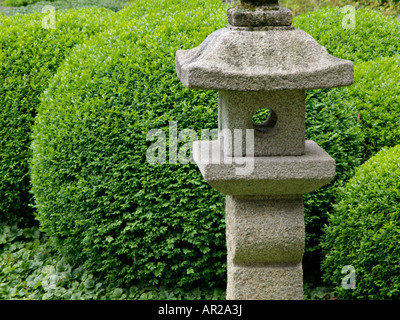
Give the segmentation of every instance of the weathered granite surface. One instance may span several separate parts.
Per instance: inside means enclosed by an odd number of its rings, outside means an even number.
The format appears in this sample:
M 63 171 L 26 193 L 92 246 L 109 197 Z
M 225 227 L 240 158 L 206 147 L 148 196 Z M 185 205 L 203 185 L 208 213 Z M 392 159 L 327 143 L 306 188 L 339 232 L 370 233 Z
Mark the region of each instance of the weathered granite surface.
M 290 197 L 248 197 L 226 196 L 226 223 L 227 243 L 232 260 L 237 265 L 247 265 L 296 264 L 301 262 L 303 254 L 305 237 L 304 226 L 304 212 L 302 194 Z
M 304 251 L 305 240 L 303 199 L 301 195 L 285 196 L 270 197 L 266 196 L 252 197 L 246 197 L 226 196 L 226 233 L 228 253 L 228 276 L 227 299 L 262 299 L 299 300 L 303 298 L 302 282 L 302 268 L 301 263 Z
M 213 32 L 199 47 L 188 50 L 180 50 L 176 52 L 176 71 L 182 83 L 189 88 L 220 90 L 253 91 L 267 91 L 272 90 L 324 88 L 349 85 L 353 83 L 354 67 L 351 61 L 340 59 L 332 56 L 309 35 L 303 31 L 292 27 L 268 27 L 268 31 L 247 31 L 242 28 L 228 27 Z
M 303 300 L 303 273 L 301 263 L 294 265 L 288 265 L 250 266 L 241 266 L 233 265 L 228 260 L 228 280 L 226 296 L 227 300 Z
M 303 155 L 305 148 L 305 90 L 280 90 L 276 91 L 245 92 L 241 91 L 219 91 L 219 113 L 218 117 L 220 133 L 220 140 L 223 139 L 222 131 L 227 129 L 228 134 L 233 132 L 240 129 L 242 133 L 241 142 L 242 157 L 246 155 L 246 129 L 254 129 L 254 156 L 270 156 Z M 268 107 L 272 112 L 270 118 L 262 124 L 254 124 L 252 118 L 255 112 L 259 109 Z M 225 154 L 231 156 L 234 154 L 233 147 L 235 143 L 223 143 Z M 233 139 L 235 138 L 234 134 L 231 134 Z
M 257 7 L 252 10 L 244 9 L 240 7 L 230 8 L 228 11 L 228 21 L 230 25 L 240 27 L 251 27 L 249 28 L 264 26 L 291 26 L 292 22 L 292 13 L 289 9 L 274 5 L 273 6 L 269 5 L 268 7 Z
M 284 156 L 248 157 L 233 157 L 225 156 L 218 141 L 195 141 L 193 144 L 193 158 L 200 170 L 205 180 L 215 189 L 227 195 L 275 195 L 304 194 L 315 190 L 329 183 L 335 177 L 335 160 L 331 157 L 313 141 L 305 141 L 305 154 L 301 156 Z M 237 168 L 246 167 L 254 170 L 247 170 L 248 174 L 238 175 Z

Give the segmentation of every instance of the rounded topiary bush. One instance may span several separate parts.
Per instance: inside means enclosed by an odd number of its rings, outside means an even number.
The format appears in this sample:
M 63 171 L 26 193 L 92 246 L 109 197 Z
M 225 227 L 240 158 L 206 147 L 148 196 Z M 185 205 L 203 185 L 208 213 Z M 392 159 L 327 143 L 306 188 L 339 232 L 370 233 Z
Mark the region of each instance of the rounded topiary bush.
M 400 249 L 400 145 L 391 148 L 382 150 L 357 169 L 356 173 L 345 186 L 340 189 L 338 201 L 329 217 L 329 222 L 325 232 L 323 246 L 325 257 L 323 262 L 324 276 L 326 282 L 334 287 L 340 298 L 349 299 L 400 299 L 400 267 L 399 263 Z M 355 272 L 355 287 L 346 289 L 342 287 L 342 279 L 345 284 L 351 284 L 345 277 L 350 275 L 341 270 L 347 265 L 353 267 Z
M 354 84 L 347 87 L 308 92 L 307 105 L 307 136 L 318 143 L 336 160 L 336 176 L 333 182 L 322 188 L 304 196 L 307 226 L 307 243 L 305 261 L 313 260 L 313 269 L 320 256 L 319 243 L 323 225 L 326 223 L 327 213 L 331 210 L 331 206 L 335 201 L 336 188 L 341 182 L 346 181 L 352 176 L 354 169 L 384 147 L 391 147 L 400 143 L 400 129 L 398 123 L 400 116 L 400 84 L 398 80 L 400 72 L 400 56 L 381 58 L 356 65 Z M 329 126 L 334 123 L 338 127 L 325 128 L 321 131 L 324 126 Z M 319 125 L 315 125 L 313 118 L 317 118 Z M 328 121 L 329 117 L 333 121 Z
M 32 196 L 29 192 L 30 186 L 28 168 L 28 161 L 31 155 L 29 148 L 31 141 L 31 129 L 42 92 L 71 48 L 91 36 L 102 30 L 111 18 L 112 12 L 105 9 L 86 9 L 77 11 L 71 10 L 56 13 L 55 29 L 43 28 L 42 21 L 47 14 L 39 13 L 28 15 L 19 15 L 11 17 L 0 16 L 0 161 L 0 220 L 9 224 L 16 223 L 24 224 L 33 222 Z
M 307 91 L 306 112 L 306 138 L 315 141 L 329 153 L 336 161 L 336 177 L 329 185 L 304 196 L 306 227 L 306 252 L 303 260 L 306 274 L 315 273 L 319 266 L 321 257 L 320 244 L 322 229 L 335 198 L 336 188 L 341 181 L 345 181 L 352 176 L 353 170 L 371 155 L 385 145 L 391 146 L 396 140 L 397 133 L 396 123 L 399 85 L 397 79 L 399 73 L 396 55 L 400 52 L 400 28 L 395 20 L 370 10 L 360 9 L 356 11 L 355 20 L 356 24 L 354 29 L 344 29 L 341 24 L 346 14 L 341 8 L 324 8 L 295 17 L 293 24 L 311 35 L 333 55 L 339 58 L 355 61 L 355 83 L 349 87 Z M 382 119 L 389 120 L 386 130 Z M 369 63 L 361 64 L 371 59 Z
M 349 179 L 353 174 L 353 169 L 384 147 L 391 147 L 400 143 L 400 129 L 398 125 L 398 119 L 400 119 L 400 83 L 398 79 L 400 72 L 400 55 L 387 58 L 381 58 L 356 65 L 354 84 L 348 87 L 309 91 L 307 98 L 307 137 L 315 141 L 331 155 L 336 161 L 336 175 L 334 181 L 322 188 L 304 196 L 307 226 L 307 244 L 305 261 L 311 260 L 317 264 L 320 255 L 319 244 L 323 226 L 326 222 L 327 214 L 331 209 L 331 205 L 335 202 L 335 195 L 338 184 Z
M 400 55 L 381 58 L 358 65 L 356 68 L 354 84 L 350 87 L 335 91 L 332 95 L 333 99 L 337 101 L 343 101 L 343 104 L 351 104 L 356 108 L 363 139 L 363 160 L 365 161 L 384 147 L 392 147 L 400 143 L 400 129 L 399 125 L 400 113 L 400 83 L 399 79 L 400 71 Z
M 315 38 L 319 44 L 327 48 L 329 53 L 339 58 L 350 60 L 356 63 L 373 60 L 379 57 L 388 57 L 400 54 L 400 28 L 398 23 L 395 18 L 386 16 L 374 11 L 366 9 L 359 9 L 355 11 L 355 27 L 347 29 L 343 27 L 342 23 L 347 23 L 347 17 L 349 13 L 344 11 L 340 6 L 333 8 L 325 8 L 297 16 L 293 20 L 293 25 L 298 28 L 303 30 Z
M 168 142 L 172 140 L 168 125 L 177 123 L 177 134 L 190 127 L 200 133 L 201 129 L 217 127 L 217 98 L 216 93 L 184 89 L 176 75 L 174 60 L 175 50 L 197 46 L 209 33 L 226 24 L 226 5 L 212 0 L 183 1 L 137 1 L 130 7 L 118 12 L 119 20 L 106 32 L 76 49 L 59 70 L 44 95 L 34 132 L 32 171 L 33 189 L 37 203 L 38 217 L 43 228 L 58 240 L 58 246 L 94 272 L 110 280 L 119 280 L 126 284 L 141 281 L 151 285 L 184 286 L 200 285 L 223 286 L 225 281 L 225 234 L 223 197 L 204 182 L 195 164 L 174 164 L 167 149 L 167 164 L 152 164 L 147 161 L 146 152 L 155 141 L 147 141 L 147 134 L 152 129 L 164 130 Z
M 359 125 L 357 122 L 357 113 L 354 105 L 343 103 L 339 98 L 332 96 L 332 90 L 322 89 L 324 90 L 311 90 L 307 92 L 306 101 L 306 139 L 315 141 L 322 148 L 336 161 L 336 171 L 335 178 L 327 185 L 303 196 L 305 214 L 306 236 L 306 241 L 305 254 L 303 260 L 303 264 L 305 276 L 310 276 L 314 278 L 320 277 L 320 271 L 319 269 L 321 256 L 320 243 L 320 239 L 322 235 L 322 229 L 327 219 L 327 215 L 335 201 L 336 189 L 342 181 L 346 181 L 352 176 L 354 168 L 358 167 L 361 163 L 362 138 Z

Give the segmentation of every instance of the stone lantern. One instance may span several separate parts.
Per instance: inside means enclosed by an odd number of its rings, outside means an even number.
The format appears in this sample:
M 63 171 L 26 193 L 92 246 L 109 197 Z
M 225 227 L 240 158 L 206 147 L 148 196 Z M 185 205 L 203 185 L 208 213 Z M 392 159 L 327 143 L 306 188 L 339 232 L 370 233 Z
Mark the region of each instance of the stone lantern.
M 305 140 L 305 90 L 349 85 L 354 82 L 353 62 L 333 57 L 308 34 L 292 26 L 292 11 L 278 6 L 278 0 L 243 0 L 240 4 L 228 10 L 228 26 L 209 35 L 201 45 L 191 50 L 179 50 L 176 54 L 176 69 L 180 80 L 187 88 L 219 90 L 218 123 L 218 140 L 193 142 L 193 157 L 204 178 L 212 187 L 226 195 L 226 227 L 228 271 L 227 299 L 303 299 L 303 284 L 302 259 L 305 242 L 304 211 L 302 195 L 322 187 L 333 179 L 335 174 L 335 161 L 314 142 Z M 269 117 L 261 124 L 253 123 L 253 114 L 260 108 L 269 108 Z M 239 171 L 244 166 L 251 170 Z

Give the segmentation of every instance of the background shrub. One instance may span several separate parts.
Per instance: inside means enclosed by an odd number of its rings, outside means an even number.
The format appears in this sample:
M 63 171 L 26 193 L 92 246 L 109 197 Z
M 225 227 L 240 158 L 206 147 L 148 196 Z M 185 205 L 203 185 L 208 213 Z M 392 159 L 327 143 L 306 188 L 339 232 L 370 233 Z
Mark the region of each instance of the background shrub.
M 355 29 L 343 29 L 342 22 L 345 16 L 341 8 L 323 8 L 303 15 L 296 16 L 293 21 L 294 26 L 303 30 L 315 38 L 319 44 L 327 48 L 329 53 L 339 58 L 350 60 L 357 64 L 358 63 L 373 60 L 379 57 L 388 57 L 400 54 L 400 28 L 398 23 L 395 18 L 383 15 L 378 12 L 366 9 L 362 9 L 356 10 L 355 25 Z
M 327 221 L 327 212 L 331 212 L 331 206 L 335 201 L 336 190 L 340 183 L 348 180 L 353 175 L 352 170 L 384 147 L 391 147 L 400 143 L 400 133 L 398 123 L 400 108 L 400 84 L 398 80 L 400 72 L 400 55 L 387 58 L 379 58 L 373 61 L 369 61 L 355 66 L 355 80 L 352 86 L 327 90 L 314 91 L 314 97 L 309 92 L 307 104 L 307 119 L 320 116 L 320 125 L 326 126 L 333 122 L 339 127 L 322 131 L 329 133 L 321 135 L 320 127 L 313 125 L 308 126 L 309 138 L 311 131 L 314 135 L 312 139 L 319 143 L 336 161 L 336 176 L 334 181 L 329 185 L 304 196 L 307 226 L 307 236 L 308 240 L 306 249 L 309 253 L 305 258 L 305 264 L 310 263 L 310 268 L 317 270 L 316 264 L 321 254 L 319 244 L 323 226 Z M 341 124 L 341 120 L 336 116 L 342 112 L 346 114 L 347 125 Z M 326 124 L 322 121 L 330 117 L 338 122 L 333 121 Z M 320 110 L 324 110 L 322 114 L 318 114 L 318 105 Z M 315 109 L 308 108 L 313 104 Z M 341 134 L 344 129 L 347 133 Z M 353 135 L 354 141 L 350 140 Z
M 321 253 L 320 244 L 320 239 L 322 235 L 322 229 L 327 219 L 327 214 L 331 209 L 333 203 L 335 202 L 336 190 L 342 181 L 346 181 L 352 176 L 354 168 L 361 164 L 362 139 L 359 126 L 357 122 L 357 113 L 354 104 L 346 104 L 340 99 L 338 94 L 335 98 L 332 95 L 332 89 L 325 89 L 321 90 L 311 90 L 307 91 L 306 102 L 306 139 L 313 140 L 331 156 L 336 162 L 336 172 L 334 180 L 325 186 L 310 193 L 303 195 L 304 206 L 305 210 L 306 240 L 305 254 L 303 258 L 304 275 L 312 281 L 319 279 L 321 275 L 320 270 Z M 340 92 L 341 89 L 335 89 Z
M 302 14 L 313 11 L 320 8 L 333 7 L 337 7 L 341 8 L 347 5 L 351 5 L 357 8 L 366 8 L 378 11 L 385 15 L 397 16 L 399 9 L 398 0 L 361 0 L 356 2 L 351 0 L 286 0 L 282 0 L 278 2 L 281 6 L 286 7 L 290 9 L 294 15 Z
M 361 128 L 363 141 L 363 160 L 365 161 L 384 147 L 392 147 L 400 143 L 400 130 L 399 126 L 400 112 L 400 84 L 399 80 L 400 70 L 400 56 L 380 58 L 359 65 L 355 74 L 355 83 L 350 87 L 337 91 L 332 94 L 333 99 L 338 100 L 342 100 L 344 104 L 351 104 L 355 106 L 359 115 L 359 123 Z
M 343 29 L 342 22 L 344 15 L 340 8 L 324 8 L 294 18 L 293 24 L 311 35 L 334 56 L 355 62 L 355 83 L 347 87 L 307 91 L 306 110 L 306 138 L 315 141 L 336 160 L 336 175 L 334 180 L 324 187 L 304 196 L 306 227 L 306 251 L 303 261 L 306 275 L 312 275 L 318 279 L 321 275 L 318 271 L 321 258 L 320 239 L 323 227 L 327 220 L 327 213 L 331 211 L 338 185 L 352 176 L 353 170 L 369 157 L 372 149 L 376 151 L 384 145 L 392 145 L 397 131 L 396 122 L 397 113 L 393 111 L 399 103 L 398 93 L 399 85 L 396 81 L 398 73 L 398 62 L 391 60 L 393 65 L 389 62 L 381 64 L 368 63 L 358 67 L 358 64 L 381 57 L 395 56 L 399 53 L 400 43 L 399 25 L 394 19 L 370 10 L 362 9 L 356 11 L 356 29 Z M 388 130 L 384 129 L 384 120 L 389 121 Z
M 340 298 L 357 299 L 400 299 L 400 268 L 399 263 L 400 249 L 399 245 L 400 233 L 400 145 L 389 149 L 385 148 L 356 170 L 356 174 L 340 191 L 337 204 L 335 204 L 333 213 L 329 217 L 329 223 L 325 231 L 323 245 L 325 256 L 323 263 L 324 277 L 327 282 L 334 286 Z M 354 267 L 356 272 L 356 284 L 355 289 L 345 289 L 341 287 L 341 282 L 345 275 L 340 272 L 345 265 L 350 265 Z
M 149 129 L 160 128 L 167 131 L 169 121 L 177 121 L 178 131 L 185 127 L 199 131 L 204 128 L 216 128 L 216 92 L 186 90 L 180 83 L 175 72 L 174 57 L 176 50 L 182 47 L 190 48 L 200 43 L 212 31 L 226 24 L 226 6 L 219 2 L 209 0 L 178 3 L 165 1 L 138 1 L 118 14 L 120 23 L 74 51 L 54 78 L 44 96 L 34 131 L 34 158 L 32 164 L 32 175 L 39 219 L 44 229 L 58 240 L 58 244 L 89 269 L 109 279 L 121 279 L 125 284 L 141 280 L 150 285 L 196 285 L 223 286 L 225 279 L 225 235 L 223 197 L 204 182 L 195 165 L 151 165 L 146 160 L 146 150 L 152 142 L 145 140 Z
M 28 169 L 28 161 L 31 155 L 29 148 L 31 140 L 31 128 L 36 112 L 36 108 L 40 101 L 40 95 L 47 86 L 50 79 L 71 48 L 103 29 L 111 17 L 112 12 L 105 9 L 87 9 L 76 11 L 66 11 L 57 13 L 56 29 L 43 29 L 42 24 L 42 19 L 45 14 L 20 15 L 11 17 L 0 16 L 0 172 L 0 220 L 9 224 L 33 222 L 32 196 L 29 192 L 30 188 Z
M 50 5 L 54 7 L 57 11 L 61 10 L 70 9 L 76 9 L 93 7 L 104 8 L 114 11 L 119 11 L 125 6 L 132 2 L 132 0 L 58 0 L 38 1 L 34 1 L 30 0 L 28 4 L 21 4 L 23 7 L 19 7 L 5 10 L 0 10 L 0 14 L 8 15 L 23 14 L 27 14 L 37 12 L 41 12 L 44 6 Z M 28 1 L 28 0 L 20 0 L 24 3 Z M 5 5 L 5 2 L 2 3 Z M 15 6 L 16 4 L 12 5 Z
M 19 6 L 25 6 L 31 4 L 33 4 L 40 1 L 41 0 L 4 0 L 1 5 L 14 7 Z

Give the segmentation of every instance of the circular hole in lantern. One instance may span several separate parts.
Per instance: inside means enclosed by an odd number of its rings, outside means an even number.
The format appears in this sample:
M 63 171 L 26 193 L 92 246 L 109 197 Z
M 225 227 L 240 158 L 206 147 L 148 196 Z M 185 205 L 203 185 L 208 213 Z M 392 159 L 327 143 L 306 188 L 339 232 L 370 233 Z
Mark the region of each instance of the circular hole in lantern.
M 252 118 L 253 125 L 255 130 L 262 132 L 268 133 L 272 131 L 272 130 L 275 126 L 277 121 L 277 117 L 275 112 L 272 110 L 268 108 L 259 108 L 254 114 Z

